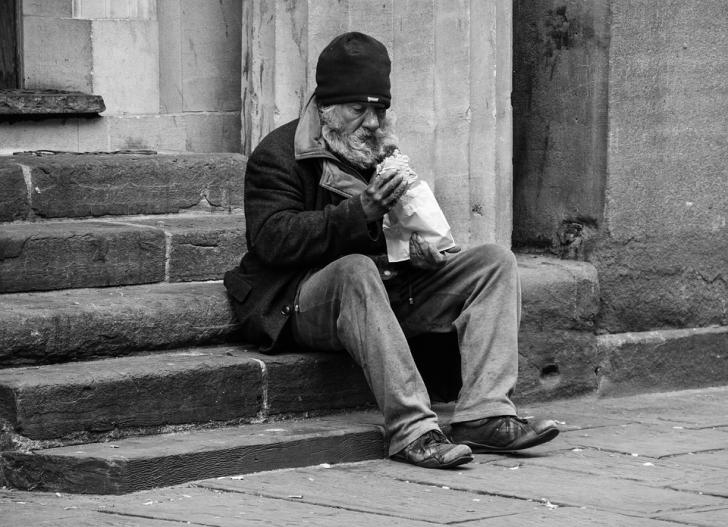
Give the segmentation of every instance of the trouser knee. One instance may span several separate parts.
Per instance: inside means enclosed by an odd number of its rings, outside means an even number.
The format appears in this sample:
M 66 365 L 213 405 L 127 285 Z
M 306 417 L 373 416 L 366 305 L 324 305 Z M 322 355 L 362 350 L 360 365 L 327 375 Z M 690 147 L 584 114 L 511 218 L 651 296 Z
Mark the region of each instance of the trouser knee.
M 371 258 L 360 254 L 351 254 L 340 258 L 333 263 L 333 271 L 332 275 L 338 286 L 346 291 L 365 295 L 374 294 L 378 292 L 386 293 L 376 265 Z

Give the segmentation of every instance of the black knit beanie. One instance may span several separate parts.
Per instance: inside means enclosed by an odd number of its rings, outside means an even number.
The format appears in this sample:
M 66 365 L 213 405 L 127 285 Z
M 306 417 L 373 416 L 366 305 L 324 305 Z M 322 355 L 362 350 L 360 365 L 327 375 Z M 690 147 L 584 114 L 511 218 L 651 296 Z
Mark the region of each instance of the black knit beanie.
M 323 105 L 337 104 L 351 102 L 379 103 L 389 108 L 391 99 L 389 74 L 391 70 L 391 63 L 385 46 L 376 39 L 359 32 L 350 32 L 338 36 L 323 50 L 319 57 L 316 70 L 316 80 L 317 84 L 315 95 L 318 102 Z

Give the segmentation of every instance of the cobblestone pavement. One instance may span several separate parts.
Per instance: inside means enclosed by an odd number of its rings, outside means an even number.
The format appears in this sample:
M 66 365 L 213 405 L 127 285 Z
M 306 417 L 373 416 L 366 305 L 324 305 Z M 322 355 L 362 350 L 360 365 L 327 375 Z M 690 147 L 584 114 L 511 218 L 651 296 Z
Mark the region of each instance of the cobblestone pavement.
M 0 526 L 167 526 L 196 525 L 219 526 L 261 525 L 284 526 L 403 526 L 448 525 L 509 527 L 514 526 L 671 526 L 680 525 L 722 527 L 728 526 L 728 387 L 605 399 L 573 399 L 524 408 L 520 414 L 550 416 L 558 419 L 564 432 L 552 442 L 522 454 L 509 456 L 477 455 L 475 462 L 449 471 L 427 470 L 385 460 L 330 466 L 320 466 L 214 479 L 122 496 L 85 496 L 0 490 Z

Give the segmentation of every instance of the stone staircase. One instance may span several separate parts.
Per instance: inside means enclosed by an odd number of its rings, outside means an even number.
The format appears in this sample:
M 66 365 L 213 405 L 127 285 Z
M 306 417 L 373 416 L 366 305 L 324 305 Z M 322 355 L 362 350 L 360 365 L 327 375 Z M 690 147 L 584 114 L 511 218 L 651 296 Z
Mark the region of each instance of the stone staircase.
M 383 457 L 386 451 L 372 398 L 359 368 L 344 354 L 292 350 L 276 356 L 263 355 L 240 339 L 220 277 L 237 263 L 245 248 L 242 196 L 245 157 L 233 154 L 144 155 L 126 154 L 59 154 L 43 156 L 24 155 L 0 158 L 0 449 L 0 480 L 19 488 L 92 493 L 120 493 L 192 480 L 278 468 Z M 521 333 L 518 403 L 594 392 L 597 384 L 598 347 L 593 325 L 599 304 L 596 272 L 590 264 L 523 255 L 518 258 L 523 282 L 524 313 Z M 438 384 L 444 371 L 457 373 L 457 361 L 446 365 L 437 355 L 436 340 L 418 349 L 418 360 L 426 380 Z

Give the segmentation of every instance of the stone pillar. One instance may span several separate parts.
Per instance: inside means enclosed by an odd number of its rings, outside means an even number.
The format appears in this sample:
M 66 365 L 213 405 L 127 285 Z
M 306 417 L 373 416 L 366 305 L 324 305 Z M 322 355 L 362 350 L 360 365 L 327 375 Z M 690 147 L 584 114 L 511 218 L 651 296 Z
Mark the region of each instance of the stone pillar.
M 483 242 L 495 242 L 510 246 L 512 220 L 511 45 L 512 7 L 510 1 L 496 0 L 251 0 L 243 4 L 243 32 L 242 131 L 243 151 L 248 154 L 265 134 L 277 126 L 297 117 L 315 83 L 314 71 L 318 54 L 332 38 L 345 31 L 362 31 L 379 39 L 387 46 L 393 61 L 392 82 L 393 98 L 391 112 L 395 114 L 401 149 L 411 157 L 414 170 L 432 186 L 460 244 L 466 246 Z

